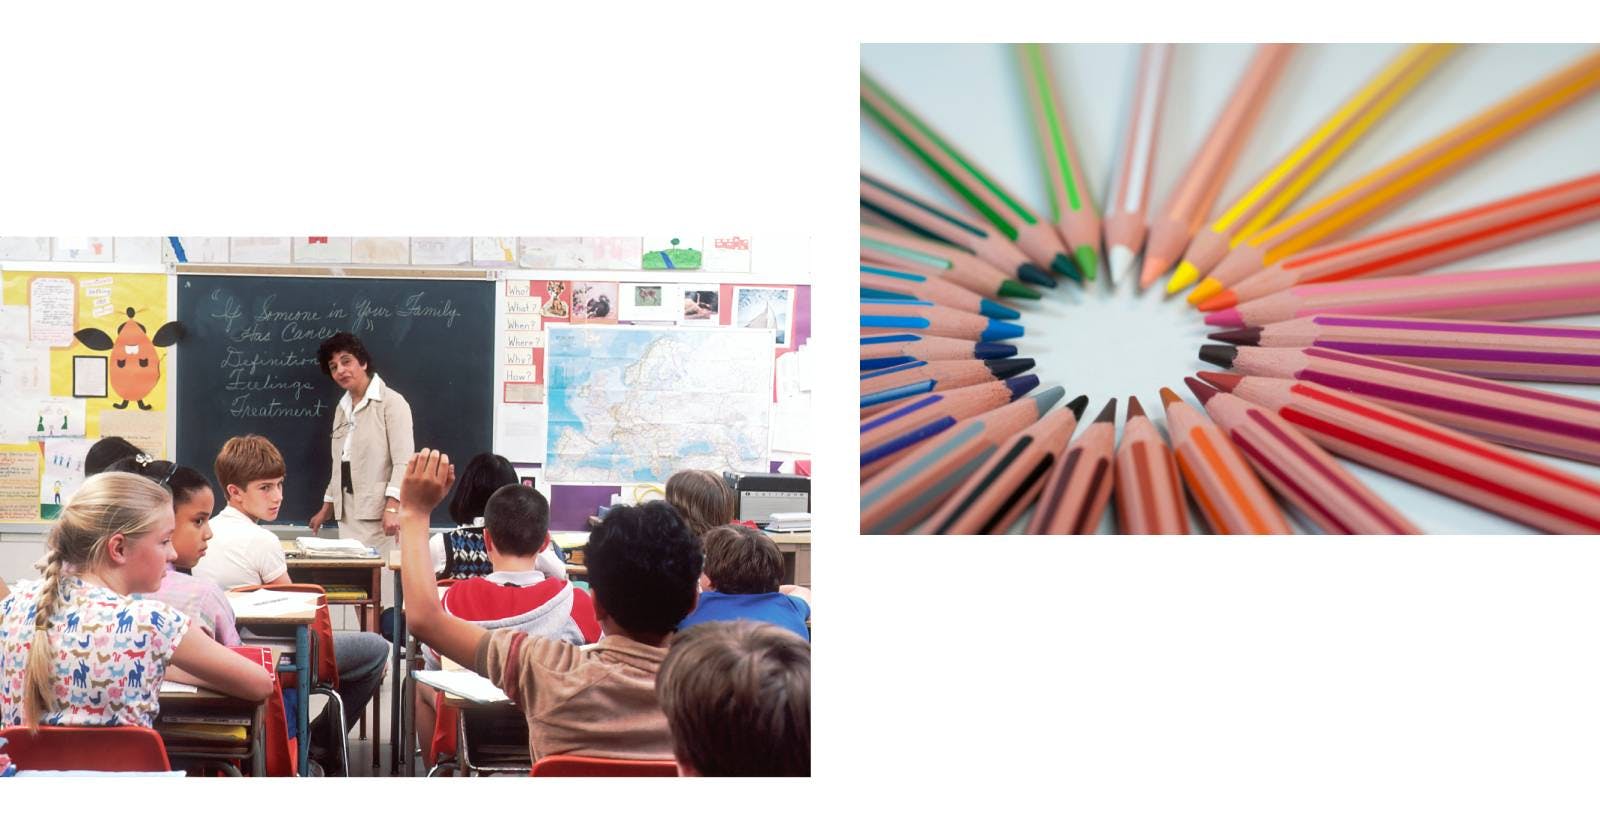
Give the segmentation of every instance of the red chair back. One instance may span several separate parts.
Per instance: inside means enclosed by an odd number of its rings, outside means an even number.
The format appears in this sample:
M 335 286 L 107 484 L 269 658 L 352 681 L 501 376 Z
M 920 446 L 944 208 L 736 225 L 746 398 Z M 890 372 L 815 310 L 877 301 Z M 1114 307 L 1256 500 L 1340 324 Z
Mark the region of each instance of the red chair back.
M 530 775 L 534 777 L 675 777 L 679 774 L 674 760 L 650 760 L 620 759 L 573 755 L 554 755 L 543 757 L 533 764 Z
M 113 772 L 156 772 L 169 770 L 170 766 L 161 736 L 150 728 L 131 726 L 88 727 L 84 726 L 40 726 L 36 734 L 23 727 L 13 727 L 0 731 L 8 743 L 3 748 L 20 770 L 83 770 Z

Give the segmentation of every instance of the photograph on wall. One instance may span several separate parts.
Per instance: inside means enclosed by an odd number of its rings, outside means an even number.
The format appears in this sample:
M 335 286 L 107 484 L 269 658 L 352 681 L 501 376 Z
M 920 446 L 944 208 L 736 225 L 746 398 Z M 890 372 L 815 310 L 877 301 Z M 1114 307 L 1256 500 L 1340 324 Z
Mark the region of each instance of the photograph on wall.
M 618 317 L 620 321 L 643 322 L 673 322 L 678 318 L 679 307 L 667 294 L 676 292 L 675 284 L 651 283 L 621 283 L 619 290 L 620 303 Z
M 777 288 L 738 286 L 733 291 L 734 312 L 733 325 L 740 328 L 771 328 L 775 330 L 775 346 L 787 348 L 792 332 L 792 307 L 794 290 L 790 288 Z
M 564 320 L 570 318 L 571 310 L 570 282 L 561 280 L 553 280 L 534 284 L 535 288 L 542 286 L 545 297 L 543 316 L 548 319 L 560 319 Z
M 601 323 L 614 324 L 617 320 L 617 306 L 619 295 L 619 282 L 606 282 L 579 281 L 572 284 L 571 310 L 571 321 L 576 324 L 589 323 Z
M 690 325 L 715 325 L 719 322 L 720 289 L 714 284 L 684 284 L 680 286 L 682 293 L 682 315 L 680 319 L 681 324 Z

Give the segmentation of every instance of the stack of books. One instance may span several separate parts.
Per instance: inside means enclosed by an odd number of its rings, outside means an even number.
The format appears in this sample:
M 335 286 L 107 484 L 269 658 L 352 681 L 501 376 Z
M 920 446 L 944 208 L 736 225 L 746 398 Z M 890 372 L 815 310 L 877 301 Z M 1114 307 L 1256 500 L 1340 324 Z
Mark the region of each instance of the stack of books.
M 770 515 L 769 523 L 765 527 L 767 531 L 780 533 L 797 532 L 811 531 L 811 514 L 807 512 L 775 512 Z
M 295 544 L 298 551 L 306 556 L 317 557 L 369 558 L 377 555 L 376 551 L 355 539 L 330 539 L 311 537 L 300 537 L 295 539 Z

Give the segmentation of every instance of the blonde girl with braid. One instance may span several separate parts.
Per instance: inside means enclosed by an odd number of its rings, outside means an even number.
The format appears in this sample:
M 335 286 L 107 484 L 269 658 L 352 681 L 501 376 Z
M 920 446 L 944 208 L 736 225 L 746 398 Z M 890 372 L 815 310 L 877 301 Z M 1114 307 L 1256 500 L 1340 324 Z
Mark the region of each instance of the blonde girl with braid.
M 171 494 L 157 481 L 127 473 L 103 473 L 89 478 L 62 511 L 48 538 L 42 579 L 20 582 L 0 604 L 0 727 L 52 725 L 152 725 L 159 709 L 158 694 L 163 678 L 196 683 L 242 699 L 260 702 L 273 692 L 267 672 L 191 627 L 191 620 L 180 611 L 140 595 L 156 591 L 175 553 L 171 541 L 175 526 Z

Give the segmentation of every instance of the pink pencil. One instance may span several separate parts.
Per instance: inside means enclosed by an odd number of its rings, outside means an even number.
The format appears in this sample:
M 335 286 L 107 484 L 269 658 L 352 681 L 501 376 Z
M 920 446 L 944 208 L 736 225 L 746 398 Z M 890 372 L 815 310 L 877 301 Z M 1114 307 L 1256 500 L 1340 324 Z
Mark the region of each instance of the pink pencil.
M 1126 534 L 1185 534 L 1189 533 L 1186 507 L 1172 450 L 1147 416 L 1136 397 L 1130 396 L 1123 434 L 1115 459 L 1117 482 L 1115 490 L 1116 508 L 1120 532 Z
M 1172 44 L 1147 44 L 1142 47 L 1134 93 L 1113 172 L 1111 192 L 1103 224 L 1109 260 L 1109 275 L 1113 283 L 1132 269 L 1133 261 L 1143 247 L 1156 140 L 1173 49 Z
M 1600 312 L 1600 262 L 1575 263 L 1301 286 L 1206 315 L 1205 323 L 1218 326 L 1258 326 L 1302 316 L 1327 313 L 1494 320 L 1504 321 L 1569 316 Z
M 1294 47 L 1282 44 L 1266 44 L 1259 47 L 1236 87 L 1231 98 L 1214 123 L 1210 134 L 1166 204 L 1157 214 L 1150 227 L 1140 281 L 1141 289 L 1149 286 L 1180 259 L 1191 238 L 1204 222 L 1255 125 Z
M 1293 349 L 1207 345 L 1202 348 L 1201 359 L 1246 375 L 1292 379 L 1352 393 L 1377 403 L 1503 444 L 1577 460 L 1600 464 L 1600 403 L 1564 395 L 1370 357 L 1319 348 Z
M 1097 417 L 1071 445 L 1049 473 L 1028 526 L 1029 534 L 1090 534 L 1096 529 L 1109 498 L 1114 481 L 1115 399 L 1111 399 Z

